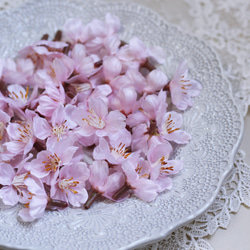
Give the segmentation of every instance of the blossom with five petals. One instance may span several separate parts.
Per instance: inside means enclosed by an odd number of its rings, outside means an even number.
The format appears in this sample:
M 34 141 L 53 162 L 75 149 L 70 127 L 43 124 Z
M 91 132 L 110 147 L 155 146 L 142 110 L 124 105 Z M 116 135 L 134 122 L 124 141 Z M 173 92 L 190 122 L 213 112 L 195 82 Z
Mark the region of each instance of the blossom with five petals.
M 182 110 L 186 110 L 188 106 L 193 106 L 193 102 L 191 97 L 193 97 L 197 96 L 200 92 L 201 88 L 201 84 L 197 81 L 189 78 L 188 71 L 187 63 L 185 61 L 181 62 L 176 71 L 174 76 L 171 80 L 169 84 L 169 86 L 172 102 L 178 109 Z

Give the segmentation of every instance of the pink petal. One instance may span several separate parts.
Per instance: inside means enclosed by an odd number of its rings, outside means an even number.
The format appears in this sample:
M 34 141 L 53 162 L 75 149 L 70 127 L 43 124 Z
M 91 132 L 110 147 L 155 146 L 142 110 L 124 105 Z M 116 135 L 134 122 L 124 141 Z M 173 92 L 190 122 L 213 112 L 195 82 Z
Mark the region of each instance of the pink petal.
M 4 204 L 12 206 L 16 205 L 18 202 L 18 198 L 17 191 L 11 184 L 10 186 L 6 186 L 1 188 L 0 191 L 0 197 L 3 201 Z
M 75 189 L 76 192 L 77 190 L 77 194 L 71 193 L 73 192 L 68 192 L 68 200 L 71 205 L 75 207 L 79 207 L 87 201 L 88 197 L 88 193 L 85 188 L 81 187 L 81 189 Z
M 103 70 L 104 76 L 106 80 L 110 81 L 121 73 L 122 65 L 119 59 L 115 56 L 108 56 L 110 57 L 105 57 L 103 61 Z
M 90 175 L 89 180 L 93 187 L 98 189 L 99 186 L 104 186 L 106 182 L 109 172 L 109 168 L 107 162 L 105 161 L 94 161 L 89 167 L 90 171 Z
M 179 131 L 176 131 L 170 134 L 165 135 L 164 138 L 168 140 L 169 141 L 173 141 L 179 144 L 184 144 L 188 143 L 191 139 L 192 138 L 190 134 L 189 134 L 185 131 L 181 130 L 177 130 Z
M 13 179 L 15 175 L 15 172 L 12 166 L 9 164 L 2 162 L 0 165 L 0 184 L 5 185 L 11 185 Z
M 151 146 L 148 152 L 148 160 L 152 163 L 154 163 L 161 159 L 162 157 L 166 157 L 164 158 L 168 159 L 172 151 L 172 147 L 168 142 L 163 144 L 159 144 L 155 146 Z
M 112 174 L 108 177 L 108 180 L 105 185 L 101 188 L 101 191 L 104 192 L 103 196 L 108 198 L 111 199 L 112 199 L 113 194 L 123 186 L 124 186 L 125 182 L 125 177 L 123 173 L 119 172 L 116 172 Z
M 52 128 L 51 127 L 48 123 L 47 120 L 38 116 L 36 116 L 33 121 L 33 127 L 35 136 L 40 139 L 43 140 L 50 136 L 52 134 L 51 132 Z
M 12 153 L 17 154 L 21 153 L 24 149 L 26 145 L 24 142 L 14 141 L 10 141 L 12 142 L 7 142 L 3 145 L 6 145 L 8 151 Z
M 154 181 L 154 182 L 158 184 L 160 188 L 159 188 L 158 192 L 161 192 L 167 189 L 170 190 L 172 187 L 172 179 L 169 177 L 163 177 L 165 178 L 159 177 L 158 179 Z
M 34 220 L 34 219 L 30 214 L 29 208 L 24 208 L 20 210 L 18 214 L 21 220 L 25 222 L 30 222 Z
M 41 197 L 34 195 L 36 196 L 33 196 L 29 204 L 29 211 L 30 215 L 33 219 L 37 219 L 42 217 L 46 208 L 48 200 L 49 199 L 45 196 Z
M 122 168 L 127 178 L 127 182 L 131 184 L 132 184 L 136 181 L 137 181 L 139 177 L 136 171 L 135 170 L 136 166 L 132 161 L 128 160 L 127 160 L 122 163 Z
M 164 74 L 162 70 L 160 70 L 156 69 L 156 70 L 151 71 L 146 78 L 147 82 L 147 86 L 145 87 L 145 91 L 153 93 L 154 92 L 160 90 L 168 83 L 168 79 L 166 75 Z
M 145 201 L 150 202 L 154 200 L 157 196 L 160 189 L 159 185 L 151 180 L 142 178 L 135 183 L 133 183 L 133 190 L 135 195 L 141 199 Z

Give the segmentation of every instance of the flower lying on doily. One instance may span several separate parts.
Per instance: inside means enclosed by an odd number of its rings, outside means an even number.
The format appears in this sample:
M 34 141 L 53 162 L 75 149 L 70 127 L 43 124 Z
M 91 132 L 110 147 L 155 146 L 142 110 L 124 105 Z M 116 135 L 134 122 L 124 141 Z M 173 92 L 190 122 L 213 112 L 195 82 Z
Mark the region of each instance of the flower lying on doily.
M 164 53 L 160 47 L 148 48 L 137 36 L 126 42 L 119 40 L 120 22 L 118 18 L 107 13 L 104 22 L 96 19 L 86 25 L 82 24 L 81 20 L 71 19 L 66 22 L 62 31 L 58 31 L 52 41 L 48 41 L 48 35 L 44 35 L 41 41 L 20 50 L 16 58 L 0 60 L 0 138 L 1 142 L 0 163 L 0 197 L 6 205 L 14 205 L 19 202 L 26 206 L 18 213 L 22 220 L 31 221 L 41 217 L 46 209 L 62 209 L 68 206 L 89 208 L 99 195 L 114 201 L 121 201 L 132 195 L 149 202 L 154 200 L 159 193 L 172 187 L 171 176 L 179 172 L 183 166 L 183 161 L 174 159 L 173 149 L 177 144 L 187 144 L 192 137 L 182 129 L 182 112 L 193 105 L 192 97 L 198 95 L 202 85 L 197 81 L 189 78 L 186 61 L 181 62 L 173 78 L 169 80 L 163 71 L 156 68 L 157 64 L 164 62 Z M 91 153 L 92 163 L 83 161 L 85 154 Z M 171 101 L 179 111 L 170 110 L 168 105 Z

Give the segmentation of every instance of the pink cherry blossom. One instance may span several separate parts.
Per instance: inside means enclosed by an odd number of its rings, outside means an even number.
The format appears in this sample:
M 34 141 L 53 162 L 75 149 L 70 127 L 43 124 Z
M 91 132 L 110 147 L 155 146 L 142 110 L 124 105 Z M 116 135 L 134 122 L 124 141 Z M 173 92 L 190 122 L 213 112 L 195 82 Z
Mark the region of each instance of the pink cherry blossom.
M 43 215 L 46 208 L 48 202 L 48 198 L 44 188 L 44 186 L 41 180 L 37 178 L 31 177 L 27 177 L 24 181 L 25 186 L 27 186 L 27 190 L 29 191 L 30 197 L 28 198 L 29 202 L 25 204 L 25 208 L 21 209 L 18 214 L 22 221 L 29 222 L 34 221 L 34 220 L 39 218 Z
M 106 81 L 111 81 L 111 80 L 119 75 L 120 75 L 122 69 L 122 65 L 119 59 L 115 56 L 108 56 L 103 58 L 103 71 L 104 77 Z
M 34 117 L 33 121 L 33 125 L 35 136 L 41 140 L 43 140 L 47 139 L 47 143 L 46 144 L 48 149 L 54 148 L 56 143 L 60 143 L 61 140 L 70 136 L 73 137 L 72 131 L 69 130 L 71 130 L 77 125 L 69 119 L 68 118 L 66 114 L 67 112 L 67 107 L 62 106 L 64 105 L 59 105 L 55 110 L 52 115 L 51 120 L 51 125 L 46 119 L 39 116 L 38 115 Z
M 89 30 L 89 33 L 91 37 L 88 41 L 85 42 L 86 49 L 88 54 L 93 54 L 106 55 L 115 50 L 118 49 L 119 43 L 115 43 L 107 38 L 111 37 L 119 30 L 120 26 L 120 22 L 118 18 L 107 13 L 105 16 L 105 21 L 103 22 L 97 19 L 92 20 L 92 22 L 90 22 L 88 26 Z
M 60 170 L 58 178 L 55 183 L 51 186 L 51 190 L 50 192 L 51 198 L 57 199 L 62 201 L 69 202 L 72 206 L 77 207 L 78 207 L 85 203 L 88 197 L 88 194 L 85 188 L 85 183 L 89 177 L 89 169 L 88 169 L 86 164 L 82 162 L 81 162 L 70 165 L 64 167 Z
M 34 69 L 34 65 L 31 59 L 22 58 L 18 58 L 15 60 L 9 58 L 7 59 L 6 60 L 4 65 L 3 72 L 4 80 L 10 84 L 19 84 L 25 85 L 29 83 L 29 78 L 33 75 Z
M 151 173 L 150 174 L 150 179 L 153 180 L 161 186 L 161 190 L 158 191 L 161 192 L 166 189 L 170 189 L 172 186 L 172 181 L 170 177 L 168 176 L 176 174 L 181 170 L 183 166 L 183 162 L 178 160 L 169 160 L 170 155 L 172 152 L 172 148 L 170 144 L 166 142 L 167 143 L 160 143 L 151 147 L 150 148 L 148 152 L 148 159 L 151 165 L 152 169 Z
M 126 152 L 128 151 L 127 147 L 130 146 L 130 140 L 123 139 L 122 136 L 124 136 L 124 138 L 127 134 L 129 138 L 129 132 L 126 133 L 124 130 L 124 134 L 120 133 L 119 132 L 118 139 L 112 143 L 114 144 L 112 146 L 108 141 L 103 138 L 101 138 L 100 137 L 98 146 L 96 146 L 93 152 L 93 156 L 95 160 L 106 160 L 111 164 L 116 164 L 114 165 L 120 164 L 126 159 L 129 157 L 137 157 L 139 153 L 135 152 L 131 153 L 132 152 Z
M 155 92 L 160 90 L 168 83 L 168 79 L 164 72 L 158 69 L 156 69 L 152 71 L 146 76 L 146 84 L 142 91 L 148 93 L 155 93 Z
M 153 181 L 149 179 L 149 175 L 151 170 L 150 164 L 147 162 L 143 160 L 138 161 L 138 163 L 136 163 L 128 159 L 122 163 L 122 168 L 126 176 L 126 180 L 127 184 L 132 190 L 134 195 L 135 195 L 139 198 L 145 201 L 151 202 L 152 201 L 156 198 L 160 189 L 159 185 Z
M 165 113 L 163 116 L 158 116 L 157 119 L 157 125 L 159 134 L 165 139 L 169 141 L 173 141 L 179 144 L 183 144 L 188 142 L 191 138 L 191 136 L 186 132 L 180 129 L 182 125 L 183 121 L 182 115 L 174 111 L 173 111 Z
M 123 114 L 116 110 L 108 112 L 108 108 L 106 103 L 101 99 L 96 99 L 92 98 L 88 100 L 88 108 L 77 108 L 73 113 L 71 119 L 78 124 L 82 128 L 77 132 L 83 136 L 91 136 L 95 134 L 100 137 L 107 136 L 117 132 L 121 129 L 125 128 L 125 117 Z
M 62 57 L 58 58 L 56 58 L 44 68 L 37 71 L 37 76 L 39 76 L 40 80 L 44 82 L 44 86 L 48 86 L 52 87 L 56 86 L 56 87 L 60 86 L 60 84 L 68 79 L 73 72 L 74 68 L 74 61 L 70 58 L 64 55 Z
M 71 164 L 72 160 L 72 159 L 78 148 L 78 147 L 72 145 L 72 143 L 71 138 L 67 138 L 62 140 L 61 139 L 61 143 L 58 143 L 54 149 L 39 151 L 36 157 L 36 158 L 26 165 L 25 168 L 34 176 L 43 180 L 43 182 L 49 185 L 58 177 L 60 167 L 65 166 Z
M 128 115 L 134 112 L 139 109 L 140 106 L 143 99 L 142 98 L 138 100 L 137 101 L 138 95 L 134 87 L 130 87 L 128 86 L 126 87 L 120 88 L 116 93 L 111 96 L 110 97 L 110 107 L 114 110 L 118 110 L 126 115 Z
M 34 44 L 25 47 L 18 52 L 18 56 L 22 58 L 30 58 L 34 64 L 36 69 L 42 68 L 46 62 L 47 61 L 52 62 L 54 58 L 60 58 L 62 55 L 61 51 L 62 52 L 64 48 L 68 46 L 68 44 L 64 42 L 57 41 L 53 41 L 41 40 Z
M 91 193 L 89 198 L 85 205 L 86 208 L 90 208 L 89 207 L 93 202 L 96 197 L 100 195 L 107 198 L 112 199 L 113 194 L 123 186 L 125 182 L 125 178 L 123 173 L 119 172 L 110 173 L 108 165 L 109 164 L 105 161 L 95 161 L 89 166 L 90 174 L 89 181 L 91 185 Z
M 41 114 L 47 117 L 51 117 L 53 113 L 60 105 L 65 103 L 65 93 L 64 89 L 62 85 L 60 85 L 59 88 L 49 86 L 45 88 L 45 90 L 42 95 L 39 96 L 37 102 L 38 100 L 38 104 L 37 111 Z
M 151 48 L 146 47 L 144 43 L 137 37 L 134 37 L 130 39 L 129 43 L 122 47 L 120 49 L 117 53 L 118 58 L 123 62 L 124 66 L 126 65 L 127 68 L 139 69 L 139 67 L 147 62 L 149 57 L 150 58 L 157 63 L 163 63 L 165 59 L 165 54 L 163 50 L 159 47 L 155 47 Z
M 79 82 L 79 79 L 85 79 L 85 80 L 90 76 L 94 74 L 98 71 L 94 66 L 94 58 L 90 56 L 87 56 L 85 46 L 82 44 L 78 44 L 77 42 L 73 48 L 71 54 L 71 58 L 73 59 L 74 63 L 74 75 L 79 75 L 77 79 Z M 76 78 L 74 77 L 72 77 L 71 83 L 73 80 L 73 78 L 76 82 Z M 96 58 L 96 60 L 99 60 L 101 58 Z
M 33 118 L 35 115 L 35 113 L 27 109 L 26 108 L 25 115 L 24 113 L 26 120 L 9 123 L 6 130 L 10 139 L 10 141 L 5 142 L 4 146 L 6 146 L 8 151 L 14 154 L 19 154 L 23 153 L 25 156 L 33 147 L 34 142 L 35 144 L 36 137 L 34 136 L 33 127 Z
M 8 161 L 11 163 L 1 162 L 0 165 L 0 183 L 3 187 L 0 190 L 0 197 L 6 205 L 11 205 L 11 206 L 15 205 L 19 202 L 27 202 L 27 197 L 28 193 L 26 185 L 24 183 L 25 179 L 29 176 L 29 174 L 24 168 L 24 166 L 29 159 L 31 159 L 32 155 L 30 154 L 29 156 L 23 159 L 19 160 L 15 159 L 14 161 Z
M 33 105 L 32 103 L 35 99 L 37 97 L 38 89 L 36 86 L 31 90 L 33 91 L 29 91 L 29 86 L 25 86 L 27 87 L 25 89 L 23 86 L 16 84 L 12 84 L 7 87 L 8 91 L 8 97 L 3 97 L 3 101 L 4 100 L 13 110 L 16 109 L 22 109 L 29 106 L 29 107 L 33 107 Z M 0 97 L 1 100 L 2 98 L 2 97 Z
M 3 200 L 4 204 L 13 206 L 17 204 L 19 200 L 19 195 L 23 195 L 23 192 L 27 191 L 26 190 L 26 186 L 24 185 L 24 181 L 28 174 L 27 172 L 21 175 L 16 175 L 16 172 L 13 167 L 9 164 L 2 162 L 0 164 L 0 184 L 4 186 L 0 189 L 0 198 Z
M 84 26 L 81 19 L 71 18 L 65 22 L 63 29 L 65 36 L 63 39 L 66 41 L 74 44 L 80 42 L 84 43 L 86 41 L 90 38 L 89 29 L 88 25 Z
M 181 62 L 177 69 L 173 78 L 170 82 L 169 85 L 171 96 L 172 101 L 174 105 L 176 105 L 177 108 L 181 110 L 186 110 L 188 106 L 193 106 L 193 102 L 191 97 L 197 96 L 202 88 L 201 84 L 197 81 L 189 78 L 187 65 L 185 61 Z
M 142 99 L 140 108 L 132 114 L 129 115 L 127 121 L 126 119 L 127 124 L 131 127 L 133 127 L 142 123 L 146 123 L 148 127 L 149 125 L 150 127 L 150 121 L 155 121 L 157 116 L 162 116 L 166 111 L 166 109 L 168 105 L 166 101 L 166 95 L 164 91 L 160 91 L 158 95 L 152 94 L 148 95 Z

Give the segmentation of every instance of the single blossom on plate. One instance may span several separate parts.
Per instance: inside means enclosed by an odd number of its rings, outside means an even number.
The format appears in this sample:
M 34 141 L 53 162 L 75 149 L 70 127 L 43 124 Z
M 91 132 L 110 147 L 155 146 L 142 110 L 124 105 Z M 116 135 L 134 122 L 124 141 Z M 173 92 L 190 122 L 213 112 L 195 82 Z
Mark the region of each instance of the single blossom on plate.
M 52 62 L 54 58 L 59 58 L 63 55 L 62 53 L 64 48 L 68 46 L 68 44 L 64 42 L 57 41 L 53 41 L 41 40 L 34 44 L 25 47 L 18 52 L 18 56 L 22 58 L 27 58 L 31 59 L 34 64 L 35 70 L 40 69 L 44 67 L 48 62 Z
M 169 158 L 172 152 L 172 146 L 168 143 L 159 143 L 150 147 L 147 157 L 152 169 L 150 175 L 150 179 L 156 182 L 161 188 L 159 191 L 160 192 L 164 191 L 166 189 L 170 189 L 172 186 L 172 180 L 169 176 L 176 174 L 183 168 L 183 162 L 179 160 L 169 160 Z
M 54 149 L 46 150 L 39 151 L 35 159 L 28 163 L 25 167 L 34 176 L 43 180 L 43 182 L 49 185 L 57 178 L 59 173 L 59 169 L 64 166 L 68 165 L 72 163 L 74 154 L 75 154 L 78 149 L 78 147 L 72 145 L 72 143 L 71 138 L 67 138 L 60 141 L 62 142 L 55 145 L 57 146 Z
M 137 162 L 133 160 L 128 159 L 122 163 L 122 169 L 124 172 L 126 176 L 126 183 L 124 187 L 125 191 L 127 186 L 128 191 L 132 191 L 134 195 L 143 200 L 149 202 L 154 201 L 157 196 L 160 189 L 160 186 L 155 182 L 149 179 L 151 168 L 149 162 L 148 162 L 143 159 L 141 159 Z M 116 195 L 114 196 L 117 196 L 117 192 Z
M 34 65 L 31 59 L 22 58 L 18 58 L 14 60 L 9 58 L 5 60 L 5 62 L 3 70 L 3 76 L 5 81 L 9 84 L 27 85 L 31 83 L 30 79 L 32 76 L 34 72 Z
M 20 210 L 18 214 L 22 221 L 26 222 L 30 222 L 43 216 L 45 210 L 47 206 L 48 201 L 48 197 L 44 188 L 43 182 L 39 179 L 34 177 L 27 177 L 24 181 L 24 185 L 26 186 L 29 193 L 28 202 L 26 203 L 24 208 Z
M 138 152 L 128 152 L 128 148 L 130 145 L 130 139 L 129 141 L 128 139 L 126 144 L 126 139 L 122 141 L 122 134 L 118 134 L 121 136 L 118 136 L 118 140 L 113 142 L 112 146 L 108 141 L 103 138 L 99 138 L 99 143 L 95 148 L 93 151 L 93 156 L 95 160 L 106 160 L 111 164 L 117 165 L 120 164 L 128 158 L 134 157 L 138 157 Z M 128 134 L 124 131 L 125 132 L 124 137 L 129 134 L 128 132 Z
M 125 116 L 117 110 L 112 111 L 108 112 L 108 107 L 106 103 L 101 99 L 96 99 L 92 98 L 88 100 L 88 104 L 84 107 L 76 108 L 73 112 L 71 119 L 75 122 L 80 126 L 78 133 L 82 136 L 87 137 L 91 136 L 95 134 L 99 137 L 108 136 L 119 131 L 120 130 L 125 128 Z
M 173 141 L 179 144 L 184 144 L 188 142 L 191 138 L 191 136 L 185 131 L 181 130 L 181 127 L 183 123 L 183 120 L 182 115 L 174 111 L 170 111 L 172 112 L 168 112 L 161 116 L 157 116 L 157 122 L 158 132 L 160 136 L 164 139 L 169 141 Z
M 141 104 L 142 100 L 142 98 L 138 100 L 138 95 L 134 87 L 130 86 L 128 86 L 126 87 L 120 88 L 117 92 L 110 96 L 110 107 L 114 110 L 118 110 L 127 116 L 127 115 L 131 114 L 137 110 L 138 110 Z
M 65 35 L 64 40 L 71 43 L 71 44 L 75 44 L 79 42 L 83 43 L 87 41 L 90 37 L 89 30 L 89 25 L 84 26 L 81 19 L 73 18 L 69 18 L 65 23 L 63 27 L 63 31 L 64 35 Z
M 105 161 L 94 161 L 89 167 L 90 173 L 89 180 L 88 180 L 91 185 L 91 188 L 89 197 L 86 203 L 85 204 L 85 208 L 89 208 L 98 196 L 102 196 L 111 199 L 115 192 L 121 188 L 124 184 L 125 182 L 125 178 L 123 173 L 121 172 L 116 172 L 110 173 L 109 167 L 107 162 Z
M 0 165 L 0 183 L 3 187 L 0 190 L 0 197 L 4 203 L 4 204 L 13 206 L 17 204 L 21 199 L 18 197 L 23 197 L 27 191 L 26 184 L 25 186 L 24 181 L 28 176 L 30 174 L 26 171 L 25 173 L 21 174 L 16 173 L 15 169 L 11 165 L 7 163 L 1 162 Z
M 45 90 L 37 99 L 38 104 L 37 111 L 41 114 L 47 117 L 51 117 L 53 113 L 60 105 L 65 103 L 65 93 L 64 89 L 62 85 L 61 84 L 58 88 L 53 86 L 54 87 L 50 86 L 45 87 Z
M 113 16 L 108 13 L 105 16 L 105 21 L 103 22 L 97 19 L 92 20 L 88 25 L 90 37 L 85 43 L 86 48 L 88 54 L 91 54 L 106 55 L 113 52 L 117 49 L 118 49 L 119 43 L 113 42 L 109 38 L 115 35 L 116 35 L 116 33 L 120 28 L 120 20 L 115 16 Z
M 16 84 L 12 84 L 7 87 L 8 92 L 8 96 L 6 97 L 4 97 L 0 96 L 0 99 L 4 100 L 13 110 L 20 109 L 25 109 L 23 108 L 28 107 L 32 108 L 33 106 L 32 102 L 37 98 L 38 90 L 38 89 L 35 85 L 31 90 L 30 92 L 29 87 L 27 85 L 25 89 L 23 86 Z
M 193 106 L 193 104 L 192 97 L 193 97 L 197 96 L 202 88 L 201 84 L 197 81 L 193 79 L 190 79 L 189 75 L 188 74 L 188 70 L 187 63 L 183 60 L 178 67 L 172 80 L 170 81 L 169 86 L 171 97 L 172 102 L 178 109 L 182 110 L 186 110 L 189 106 Z
M 126 121 L 127 125 L 131 127 L 142 124 L 143 123 L 147 124 L 148 128 L 150 126 L 150 122 L 156 120 L 156 117 L 164 115 L 166 111 L 168 105 L 166 101 L 166 94 L 163 92 L 165 91 L 161 91 L 157 94 L 159 95 L 154 94 L 146 95 L 148 96 L 143 96 L 141 102 L 141 107 L 136 111 L 129 115 Z
M 0 183 L 2 186 L 2 188 L 0 188 L 0 197 L 2 200 L 4 204 L 13 206 L 15 205 L 19 202 L 27 202 L 27 197 L 28 193 L 26 185 L 24 183 L 25 180 L 30 174 L 24 167 L 27 161 L 31 159 L 32 155 L 32 153 L 25 158 L 17 159 L 13 159 L 9 161 L 11 163 L 1 162 L 0 165 Z
M 128 68 L 139 69 L 141 65 L 142 66 L 147 62 L 149 58 L 158 63 L 162 64 L 165 60 L 165 54 L 163 50 L 163 49 L 158 46 L 151 48 L 146 47 L 144 43 L 137 37 L 134 37 L 129 40 L 128 44 L 126 44 L 122 47 L 120 49 L 117 53 L 117 57 L 122 61 L 124 66 Z
M 88 194 L 85 188 L 85 182 L 88 180 L 89 176 L 89 170 L 87 166 L 84 162 L 80 162 L 76 163 L 72 164 L 74 165 L 69 165 L 64 167 L 60 170 L 58 178 L 55 183 L 52 183 L 50 194 L 51 198 L 63 201 L 68 202 L 73 206 L 75 207 L 79 207 L 87 201 L 88 195 Z
M 39 117 L 41 116 L 36 115 L 33 120 L 33 127 L 35 135 L 35 136 L 41 140 L 43 140 L 47 139 L 47 140 L 46 144 L 48 149 L 53 149 L 58 142 L 59 144 L 61 140 L 66 138 L 68 137 L 72 137 L 73 139 L 73 134 L 71 130 L 77 125 L 67 117 L 67 105 L 65 108 L 63 105 L 59 105 L 55 110 L 52 115 L 51 120 L 51 125 L 45 118 Z
M 4 143 L 4 144 L 7 148 L 8 151 L 14 154 L 22 154 L 26 155 L 32 149 L 36 139 L 33 129 L 33 118 L 36 114 L 34 112 L 27 109 L 26 110 L 24 115 L 26 120 L 22 121 L 21 120 L 10 123 L 8 125 L 6 130 L 10 139 L 11 140 Z
M 156 91 L 160 91 L 168 82 L 168 78 L 167 77 L 162 70 L 156 69 L 154 70 L 152 70 L 146 77 L 145 85 L 144 85 L 142 89 L 137 89 L 140 91 L 138 92 L 155 93 Z
M 49 63 L 41 69 L 36 72 L 37 76 L 44 82 L 44 86 L 58 87 L 59 86 L 70 77 L 73 72 L 74 68 L 74 62 L 71 58 L 66 56 L 67 55 L 63 55 L 63 56 L 59 58 L 55 58 L 51 63 Z

